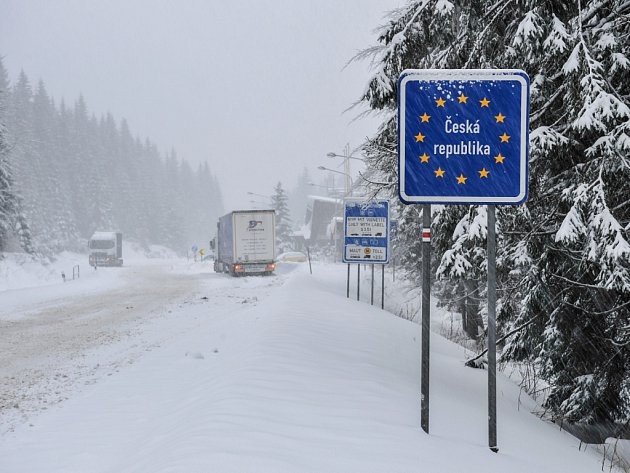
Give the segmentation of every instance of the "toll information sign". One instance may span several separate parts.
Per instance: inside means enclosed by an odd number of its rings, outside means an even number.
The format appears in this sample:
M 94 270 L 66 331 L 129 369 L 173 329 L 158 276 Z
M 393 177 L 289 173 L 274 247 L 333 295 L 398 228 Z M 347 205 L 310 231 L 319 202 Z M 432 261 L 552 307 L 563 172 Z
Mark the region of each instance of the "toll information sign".
M 343 263 L 387 263 L 389 258 L 389 201 L 369 201 L 354 199 L 344 201 L 344 242 Z
M 407 203 L 484 204 L 521 204 L 527 199 L 528 161 L 528 126 L 529 78 L 525 72 L 517 70 L 406 70 L 401 74 L 399 82 L 399 191 L 401 200 Z

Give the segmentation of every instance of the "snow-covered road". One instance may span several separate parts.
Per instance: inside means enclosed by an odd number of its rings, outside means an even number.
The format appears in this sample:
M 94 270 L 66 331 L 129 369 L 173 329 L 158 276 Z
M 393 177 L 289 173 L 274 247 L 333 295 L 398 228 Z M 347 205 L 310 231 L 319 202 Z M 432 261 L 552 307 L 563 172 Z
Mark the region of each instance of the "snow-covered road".
M 139 262 L 123 268 L 102 268 L 95 272 L 86 272 L 81 279 L 54 286 L 7 291 L 1 294 L 0 317 L 0 434 L 14 429 L 16 425 L 27 422 L 31 415 L 64 401 L 73 392 L 119 370 L 122 365 L 132 363 L 148 351 L 178 334 L 194 330 L 197 326 L 194 319 L 176 321 L 183 316 L 180 307 L 210 303 L 215 316 L 221 314 L 221 307 L 229 306 L 231 314 L 246 303 L 266 297 L 267 289 L 279 283 L 279 278 L 265 278 L 249 280 L 235 280 L 215 274 L 207 265 L 166 262 L 156 263 Z M 166 322 L 169 330 L 163 330 Z

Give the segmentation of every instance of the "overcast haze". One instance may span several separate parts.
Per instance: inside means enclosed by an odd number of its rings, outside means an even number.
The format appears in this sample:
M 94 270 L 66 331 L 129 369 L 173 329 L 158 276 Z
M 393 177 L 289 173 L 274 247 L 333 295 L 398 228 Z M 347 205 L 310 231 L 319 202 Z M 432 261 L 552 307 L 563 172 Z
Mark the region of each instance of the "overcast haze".
M 174 147 L 180 157 L 195 165 L 206 160 L 221 183 L 226 210 L 250 205 L 247 191 L 269 195 L 279 179 L 290 190 L 297 174 L 306 166 L 318 177 L 317 166 L 337 164 L 324 156 L 330 151 L 341 153 L 347 141 L 353 148 L 377 128 L 375 117 L 352 122 L 357 112 L 342 113 L 359 97 L 367 82 L 368 64 L 344 65 L 356 52 L 376 42 L 375 29 L 383 23 L 386 12 L 404 3 L 396 0 L 294 2 L 290 1 L 106 1 L 41 1 L 3 0 L 0 4 L 0 51 L 13 83 L 22 68 L 35 86 L 41 77 L 54 100 L 72 104 L 82 92 L 91 111 L 98 116 L 109 111 L 119 120 L 126 117 L 134 134 L 152 139 L 164 153 Z

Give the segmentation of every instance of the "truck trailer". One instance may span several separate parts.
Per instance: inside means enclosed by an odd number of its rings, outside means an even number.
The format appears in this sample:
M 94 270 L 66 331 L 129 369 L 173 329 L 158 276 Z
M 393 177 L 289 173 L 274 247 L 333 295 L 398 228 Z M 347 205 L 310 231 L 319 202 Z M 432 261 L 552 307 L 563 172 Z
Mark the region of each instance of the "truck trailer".
M 98 231 L 93 234 L 88 243 L 89 253 L 89 264 L 95 268 L 99 266 L 123 266 L 122 251 L 122 233 L 116 232 L 108 232 Z
M 237 210 L 229 213 L 219 218 L 217 225 L 217 233 L 213 248 L 215 252 L 214 271 L 229 273 L 234 276 L 249 274 L 258 274 L 267 275 L 272 274 L 275 269 L 276 249 L 275 220 L 275 210 Z

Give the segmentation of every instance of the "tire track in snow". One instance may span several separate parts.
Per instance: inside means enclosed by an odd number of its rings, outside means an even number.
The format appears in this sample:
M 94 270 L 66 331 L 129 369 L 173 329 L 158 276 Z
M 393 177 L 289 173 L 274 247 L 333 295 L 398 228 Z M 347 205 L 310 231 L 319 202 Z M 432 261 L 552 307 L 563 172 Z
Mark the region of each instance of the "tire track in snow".
M 120 274 L 127 280 L 125 284 L 97 294 L 74 297 L 66 301 L 53 300 L 32 305 L 25 301 L 22 314 L 0 315 L 0 427 L 0 435 L 14 430 L 18 425 L 27 423 L 37 413 L 62 403 L 83 386 L 93 384 L 133 363 L 146 352 L 157 348 L 168 340 L 195 329 L 197 324 L 187 309 L 200 304 L 207 306 L 233 306 L 235 311 L 246 309 L 268 295 L 270 288 L 282 283 L 284 277 L 266 278 L 232 278 L 212 273 L 172 272 L 172 266 L 152 266 L 137 267 Z M 177 317 L 183 323 L 174 331 L 159 331 L 160 322 Z

